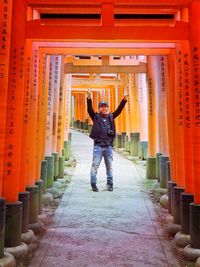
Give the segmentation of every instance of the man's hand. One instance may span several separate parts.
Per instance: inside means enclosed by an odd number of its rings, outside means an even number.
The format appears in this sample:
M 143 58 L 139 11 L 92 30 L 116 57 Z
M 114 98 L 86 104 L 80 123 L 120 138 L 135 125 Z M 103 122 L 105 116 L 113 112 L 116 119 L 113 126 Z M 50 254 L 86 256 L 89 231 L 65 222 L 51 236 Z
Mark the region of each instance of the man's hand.
M 89 89 L 87 93 L 87 98 L 90 99 L 91 99 L 91 91 Z
M 129 94 L 127 93 L 126 92 L 123 99 L 126 101 L 127 101 Z

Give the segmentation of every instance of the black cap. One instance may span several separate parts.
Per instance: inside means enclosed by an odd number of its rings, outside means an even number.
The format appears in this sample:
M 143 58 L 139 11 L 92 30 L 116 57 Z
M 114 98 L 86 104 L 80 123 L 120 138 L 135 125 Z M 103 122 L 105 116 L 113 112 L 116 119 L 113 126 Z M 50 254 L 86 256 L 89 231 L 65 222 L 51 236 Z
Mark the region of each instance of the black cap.
M 101 101 L 99 102 L 98 107 L 99 109 L 102 105 L 106 105 L 108 108 L 109 106 L 107 102 L 103 100 L 104 101 Z

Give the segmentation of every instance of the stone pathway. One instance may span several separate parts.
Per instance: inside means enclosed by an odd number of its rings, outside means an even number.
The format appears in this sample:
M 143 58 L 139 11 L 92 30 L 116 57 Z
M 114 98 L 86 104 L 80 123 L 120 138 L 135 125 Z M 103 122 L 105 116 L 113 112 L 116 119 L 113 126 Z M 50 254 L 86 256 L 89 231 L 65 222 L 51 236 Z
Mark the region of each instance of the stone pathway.
M 106 179 L 104 162 L 102 162 L 98 172 L 98 184 L 100 191 L 97 193 L 91 191 L 89 177 L 92 158 L 92 152 L 93 142 L 88 136 L 72 130 L 72 150 L 77 162 L 77 166 L 71 182 L 64 195 L 55 214 L 53 221 L 46 234 L 41 241 L 40 245 L 33 258 L 29 266 L 32 267 L 60 267 L 64 266 L 69 267 L 144 267 L 162 267 L 173 266 L 177 267 L 181 266 L 176 258 L 163 230 L 157 221 L 157 217 L 152 202 L 149 197 L 142 189 L 140 182 L 141 178 L 134 164 L 120 155 L 114 152 L 114 192 L 105 191 Z

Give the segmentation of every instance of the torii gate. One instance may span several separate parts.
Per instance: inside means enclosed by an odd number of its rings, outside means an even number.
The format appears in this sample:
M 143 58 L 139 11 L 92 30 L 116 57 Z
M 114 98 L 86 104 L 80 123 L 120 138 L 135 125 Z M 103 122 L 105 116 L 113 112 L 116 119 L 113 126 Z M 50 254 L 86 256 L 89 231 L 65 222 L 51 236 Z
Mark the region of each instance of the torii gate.
M 132 1 L 118 0 L 111 2 L 107 0 L 102 1 L 96 0 L 90 2 L 81 0 L 77 2 L 79 11 L 98 15 L 93 22 L 87 21 L 80 26 L 80 20 L 73 24 L 74 20 L 40 18 L 40 13 L 59 13 L 68 10 L 72 13 L 77 11 L 76 2 L 61 0 L 32 0 L 20 0 L 12 2 L 1 0 L 1 6 L 0 21 L 2 21 L 1 42 L 1 61 L 0 82 L 2 94 L 2 103 L 7 103 L 7 107 L 1 104 L 2 113 L 1 126 L 2 140 L 1 151 L 4 151 L 4 157 L 0 157 L 0 177 L 2 196 L 6 197 L 10 208 L 18 199 L 19 191 L 24 192 L 26 186 L 32 187 L 39 178 L 34 168 L 38 169 L 31 164 L 30 168 L 34 174 L 30 179 L 21 180 L 21 161 L 22 134 L 25 130 L 25 135 L 29 138 L 33 148 L 38 134 L 34 131 L 34 141 L 32 139 L 30 126 L 37 122 L 37 115 L 29 113 L 33 120 L 28 129 L 21 126 L 22 120 L 26 125 L 27 111 L 23 113 L 23 108 L 25 101 L 24 93 L 28 86 L 28 82 L 31 77 L 33 101 L 29 103 L 32 112 L 37 111 L 38 82 L 36 74 L 30 72 L 31 65 L 36 72 L 40 60 L 44 54 L 61 54 L 65 53 L 76 54 L 115 54 L 119 55 L 123 54 L 168 55 L 170 76 L 175 79 L 169 81 L 171 89 L 168 93 L 168 103 L 169 145 L 173 180 L 178 186 L 177 191 L 179 195 L 185 189 L 186 193 L 194 195 L 195 205 L 191 206 L 194 210 L 200 210 L 200 180 L 199 175 L 200 171 L 199 156 L 200 146 L 198 141 L 200 136 L 200 115 L 199 102 L 200 92 L 199 88 L 200 84 L 199 68 L 200 22 L 199 14 L 200 10 L 200 5 L 199 1 L 179 0 L 166 0 L 161 2 L 157 0 Z M 127 25 L 127 21 L 121 22 L 115 14 L 128 14 L 156 12 L 171 14 L 169 10 L 173 10 L 173 19 L 162 20 L 161 26 L 158 25 L 157 20 L 151 20 L 150 25 L 141 19 L 135 20 Z M 191 247 L 200 248 L 200 233 L 191 231 Z M 154 83 L 156 78 L 152 71 L 154 60 L 149 56 L 149 68 L 148 72 L 151 77 L 151 90 L 155 92 Z M 155 158 L 154 139 L 150 148 L 151 156 Z M 82 42 L 89 43 L 90 47 L 75 47 Z M 155 120 L 150 118 L 149 129 L 154 129 Z M 100 44 L 98 48 L 91 45 L 95 42 Z M 149 110 L 153 101 L 149 98 Z M 11 12 L 13 8 L 11 32 Z M 135 48 L 131 47 L 132 43 L 136 43 Z M 115 43 L 109 48 L 109 42 Z M 197 218 L 192 218 L 191 225 Z M 69 43 L 74 46 L 66 48 Z M 49 84 L 47 78 L 45 86 Z M 187 97 L 183 98 L 183 92 Z M 19 242 L 19 236 L 15 244 Z M 129 44 L 126 48 L 122 46 Z M 120 49 L 114 46 L 118 45 Z

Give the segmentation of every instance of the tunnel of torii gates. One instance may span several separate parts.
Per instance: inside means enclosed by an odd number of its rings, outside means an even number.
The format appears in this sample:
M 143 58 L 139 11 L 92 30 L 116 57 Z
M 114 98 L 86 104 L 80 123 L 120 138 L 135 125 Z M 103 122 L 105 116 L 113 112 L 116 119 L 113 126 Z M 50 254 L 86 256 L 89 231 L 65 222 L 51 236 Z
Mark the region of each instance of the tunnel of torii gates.
M 158 179 L 161 188 L 168 188 L 169 204 L 169 211 L 173 216 L 173 222 L 184 235 L 190 236 L 188 240 L 189 248 L 200 249 L 200 15 L 200 2 L 185 0 L 145 0 L 141 1 L 109 0 L 78 1 L 58 0 L 0 0 L 0 190 L 1 194 L 0 257 L 4 258 L 4 248 L 21 246 L 22 234 L 26 234 L 32 226 L 38 222 L 38 216 L 41 212 L 41 196 L 47 188 L 51 188 L 54 180 L 64 176 L 64 162 L 69 159 L 71 141 L 70 126 L 85 132 L 90 130 L 92 122 L 87 113 L 86 101 L 87 91 L 91 90 L 94 109 L 97 111 L 98 102 L 103 99 L 108 100 L 112 112 L 118 106 L 125 93 L 129 94 L 128 103 L 122 113 L 116 120 L 117 135 L 114 146 L 123 149 L 133 157 L 139 157 L 147 161 L 147 179 Z

